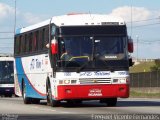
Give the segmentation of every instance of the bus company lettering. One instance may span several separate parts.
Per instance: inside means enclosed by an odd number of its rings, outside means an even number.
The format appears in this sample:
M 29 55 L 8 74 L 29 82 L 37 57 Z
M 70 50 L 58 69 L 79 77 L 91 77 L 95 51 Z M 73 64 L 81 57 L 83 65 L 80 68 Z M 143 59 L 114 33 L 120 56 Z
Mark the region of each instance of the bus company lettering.
M 100 89 L 90 89 L 88 95 L 89 96 L 102 96 L 102 90 Z
M 41 68 L 42 64 L 38 59 L 32 59 L 30 65 L 30 70 L 39 69 Z
M 97 71 L 95 72 L 84 72 L 80 73 L 80 76 L 105 76 L 110 75 L 110 72 Z
M 119 75 L 129 75 L 129 73 L 125 71 L 121 71 L 123 72 L 118 72 Z
M 65 71 L 64 76 L 71 76 L 71 73 L 70 72 L 66 72 Z
M 103 76 L 110 75 L 110 73 L 108 72 L 94 72 L 95 76 Z
M 81 75 L 79 76 L 92 76 L 92 72 L 83 72 L 79 74 Z

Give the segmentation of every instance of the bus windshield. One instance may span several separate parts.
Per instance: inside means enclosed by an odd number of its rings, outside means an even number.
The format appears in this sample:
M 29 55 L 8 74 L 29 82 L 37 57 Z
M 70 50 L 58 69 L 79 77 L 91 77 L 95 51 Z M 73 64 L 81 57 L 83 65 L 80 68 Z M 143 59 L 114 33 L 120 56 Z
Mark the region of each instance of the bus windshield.
M 108 60 L 121 60 L 126 58 L 125 49 L 126 38 L 124 37 L 120 37 L 114 36 L 116 37 L 102 36 L 70 36 L 72 37 L 67 36 L 69 37 L 64 37 L 59 39 L 59 48 L 60 58 L 59 65 L 65 67 L 80 67 L 84 64 L 95 60 L 107 61 Z
M 13 84 L 14 83 L 13 68 L 13 61 L 0 61 L 0 84 Z

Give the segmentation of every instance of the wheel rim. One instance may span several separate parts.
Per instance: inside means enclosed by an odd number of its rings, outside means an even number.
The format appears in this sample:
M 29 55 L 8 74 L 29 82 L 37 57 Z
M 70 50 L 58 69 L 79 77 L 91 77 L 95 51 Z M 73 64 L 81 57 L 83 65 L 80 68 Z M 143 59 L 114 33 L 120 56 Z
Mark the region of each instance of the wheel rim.
M 48 86 L 47 91 L 47 99 L 48 103 L 52 104 L 51 103 L 52 99 L 52 95 L 50 86 Z
M 23 97 L 25 100 L 26 96 L 26 92 L 25 85 L 24 83 L 23 90 Z
M 52 98 L 51 87 L 50 89 L 49 87 L 49 100 L 51 104 Z

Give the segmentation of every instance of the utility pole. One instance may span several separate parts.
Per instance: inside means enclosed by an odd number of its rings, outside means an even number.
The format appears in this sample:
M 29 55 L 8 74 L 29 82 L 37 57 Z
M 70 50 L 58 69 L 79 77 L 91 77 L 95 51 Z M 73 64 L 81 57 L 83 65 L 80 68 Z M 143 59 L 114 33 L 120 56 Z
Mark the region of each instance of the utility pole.
M 130 35 L 132 38 L 132 32 L 133 20 L 133 9 L 132 11 L 133 7 L 132 4 L 132 0 L 131 1 L 131 12 L 130 10 L 131 14 L 131 17 L 130 15 L 131 19 L 131 31 Z
M 14 13 L 15 11 L 14 20 L 14 34 L 15 36 L 16 28 L 16 8 L 17 10 L 16 4 L 16 0 L 14 0 L 15 4 L 15 9 Z
M 137 63 L 138 61 L 138 47 L 139 37 L 140 36 L 136 35 L 137 41 Z

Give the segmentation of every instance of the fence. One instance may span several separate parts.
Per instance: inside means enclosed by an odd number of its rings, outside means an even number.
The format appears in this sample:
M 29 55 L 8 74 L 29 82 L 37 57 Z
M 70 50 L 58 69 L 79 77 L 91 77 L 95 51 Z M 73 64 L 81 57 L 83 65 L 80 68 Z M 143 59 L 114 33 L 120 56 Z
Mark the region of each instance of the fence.
M 160 87 L 160 71 L 156 71 L 152 72 L 147 72 L 135 73 L 131 73 L 130 76 L 130 86 L 133 88 L 148 87 Z

